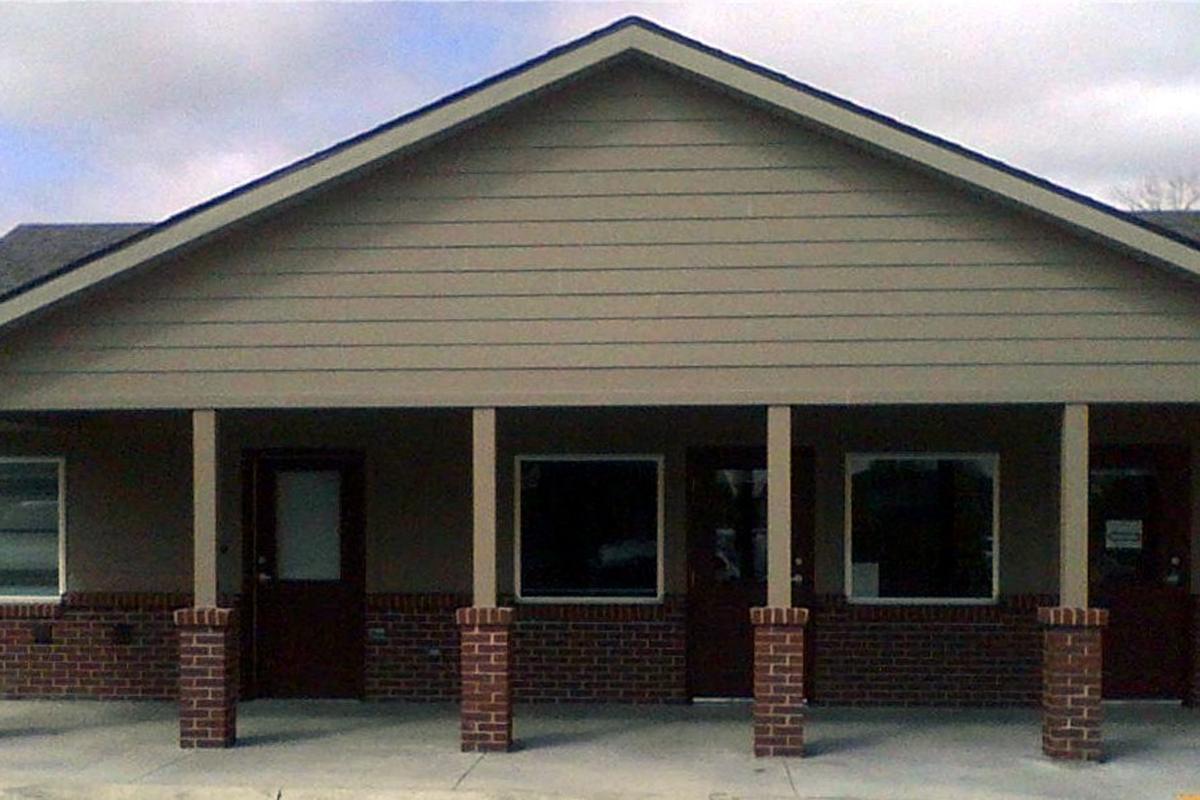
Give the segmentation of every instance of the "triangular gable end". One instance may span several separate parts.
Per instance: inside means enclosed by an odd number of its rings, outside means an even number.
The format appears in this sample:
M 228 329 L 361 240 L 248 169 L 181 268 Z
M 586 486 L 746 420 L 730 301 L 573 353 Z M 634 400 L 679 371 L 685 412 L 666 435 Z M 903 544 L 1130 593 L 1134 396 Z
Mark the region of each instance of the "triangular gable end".
M 233 225 L 370 165 L 486 117 L 530 94 L 556 87 L 618 57 L 635 53 L 708 83 L 941 174 L 1084 232 L 1138 257 L 1179 270 L 1193 277 L 1200 276 L 1200 249 L 1183 239 L 1041 180 L 660 27 L 641 18 L 630 17 L 549 52 L 540 57 L 186 211 L 63 270 L 48 279 L 0 302 L 0 328 L 133 268 L 189 246 Z

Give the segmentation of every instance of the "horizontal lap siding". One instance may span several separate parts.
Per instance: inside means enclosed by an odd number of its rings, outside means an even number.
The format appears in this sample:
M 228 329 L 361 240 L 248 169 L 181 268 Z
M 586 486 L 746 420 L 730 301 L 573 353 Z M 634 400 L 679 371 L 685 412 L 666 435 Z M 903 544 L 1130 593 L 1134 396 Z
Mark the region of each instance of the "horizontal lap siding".
M 453 404 L 484 398 L 596 402 L 608 391 L 639 402 L 745 402 L 765 386 L 799 400 L 934 399 L 938 393 L 1050 400 L 1086 391 L 1133 395 L 1150 387 L 1178 400 L 1200 381 L 1200 299 L 1195 288 L 1069 235 L 739 103 L 659 75 L 621 72 L 607 81 L 572 88 L 330 191 L 273 218 L 93 297 L 85 314 L 62 311 L 11 337 L 1 369 L 7 386 L 0 406 L 25 407 L 36 397 L 70 406 L 83 392 L 98 401 L 168 403 L 199 394 L 213 402 L 261 404 L 287 397 L 323 401 Z

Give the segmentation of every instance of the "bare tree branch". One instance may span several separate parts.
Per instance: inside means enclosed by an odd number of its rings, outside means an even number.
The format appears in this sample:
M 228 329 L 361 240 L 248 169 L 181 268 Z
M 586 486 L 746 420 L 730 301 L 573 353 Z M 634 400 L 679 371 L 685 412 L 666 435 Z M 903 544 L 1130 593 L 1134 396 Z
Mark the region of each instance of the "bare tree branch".
M 1200 173 L 1193 173 L 1170 176 L 1149 176 L 1129 185 L 1115 187 L 1110 191 L 1116 201 L 1130 211 L 1200 210 Z

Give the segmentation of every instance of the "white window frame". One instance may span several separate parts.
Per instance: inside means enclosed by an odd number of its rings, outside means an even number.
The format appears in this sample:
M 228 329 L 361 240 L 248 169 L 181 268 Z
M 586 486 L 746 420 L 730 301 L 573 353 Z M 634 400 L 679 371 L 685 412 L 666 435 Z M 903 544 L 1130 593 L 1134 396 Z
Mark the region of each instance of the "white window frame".
M 546 454 L 520 454 L 514 457 L 513 487 L 514 491 L 514 581 L 516 600 L 526 604 L 614 604 L 643 605 L 660 604 L 664 597 L 664 579 L 665 459 L 663 454 Z M 656 466 L 657 482 L 656 591 L 654 596 L 621 596 L 587 597 L 565 596 L 547 597 L 543 596 L 527 597 L 523 595 L 521 577 L 521 467 L 523 462 L 552 462 L 577 461 L 594 461 L 620 462 L 643 461 L 654 462 Z
M 2 456 L 0 463 L 52 463 L 57 465 L 58 479 L 58 595 L 14 595 L 6 594 L 0 588 L 0 604 L 59 603 L 66 592 L 66 549 L 67 527 L 66 502 L 66 458 L 59 456 Z
M 994 605 L 999 601 L 1000 585 L 999 565 L 1001 549 L 1000 500 L 1001 468 L 999 452 L 900 452 L 884 451 L 880 452 L 855 452 L 846 454 L 844 464 L 844 592 L 848 603 L 868 605 Z M 930 461 L 943 460 L 971 460 L 988 463 L 993 473 L 992 522 L 992 591 L 990 597 L 863 597 L 854 595 L 852 538 L 853 500 L 852 483 L 854 461 L 860 459 L 885 459 Z

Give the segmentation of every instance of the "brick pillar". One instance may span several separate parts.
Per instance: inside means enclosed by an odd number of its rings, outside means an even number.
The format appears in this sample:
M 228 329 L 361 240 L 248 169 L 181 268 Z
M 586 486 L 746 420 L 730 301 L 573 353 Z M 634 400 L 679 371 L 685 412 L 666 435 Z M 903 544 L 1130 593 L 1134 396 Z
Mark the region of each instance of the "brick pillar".
M 1038 620 L 1044 627 L 1043 700 L 1043 752 L 1053 759 L 1099 761 L 1102 756 L 1102 630 L 1108 620 L 1108 610 L 1061 607 L 1043 607 L 1038 610 Z
M 174 621 L 179 630 L 180 674 L 179 678 L 180 744 L 182 748 L 214 748 L 231 747 L 236 741 L 236 711 L 239 680 L 237 618 L 234 608 L 181 608 L 174 613 Z
M 804 684 L 804 655 L 805 633 L 809 612 L 807 608 L 776 607 L 751 609 L 751 621 L 754 627 L 754 753 L 756 757 L 773 756 L 800 757 L 804 755 L 804 727 L 806 703 Z
M 1192 595 L 1191 599 L 1192 605 L 1191 630 L 1191 667 L 1189 672 L 1190 680 L 1189 692 L 1186 697 L 1186 704 L 1193 708 L 1200 709 L 1200 595 Z
M 461 747 L 464 752 L 504 752 L 510 750 L 513 744 L 512 723 L 511 663 L 513 610 L 509 608 L 470 607 L 457 609 L 456 616 L 461 632 Z

